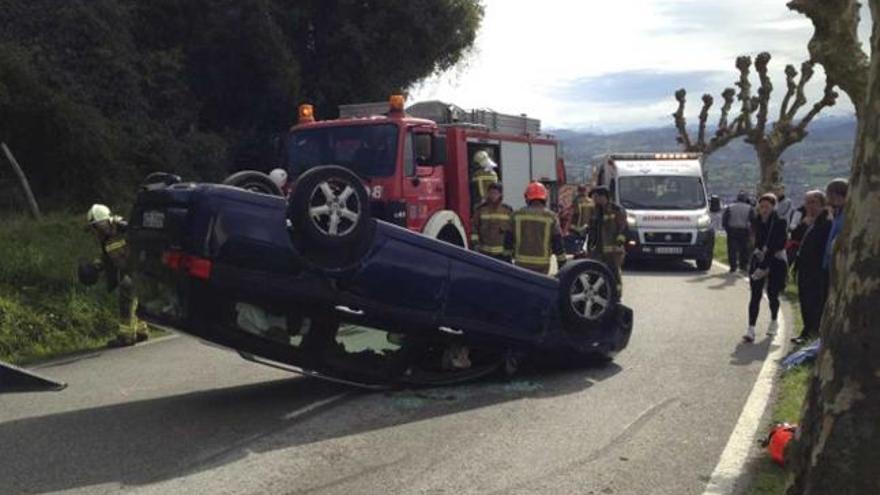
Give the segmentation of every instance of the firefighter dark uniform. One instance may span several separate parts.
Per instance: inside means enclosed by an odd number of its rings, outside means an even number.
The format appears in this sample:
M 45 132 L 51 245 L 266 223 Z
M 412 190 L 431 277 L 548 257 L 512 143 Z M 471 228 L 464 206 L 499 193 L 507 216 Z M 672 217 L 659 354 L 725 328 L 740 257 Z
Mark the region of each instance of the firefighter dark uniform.
M 627 223 L 625 209 L 609 201 L 605 206 L 595 205 L 589 229 L 588 257 L 598 260 L 604 263 L 616 274 L 618 294 L 622 294 L 622 277 L 621 270 L 625 257 L 625 248 Z M 608 195 L 607 188 L 599 187 L 591 193 L 598 193 Z
M 483 149 L 474 153 L 473 162 L 476 167 L 471 176 L 471 194 L 472 204 L 475 208 L 481 204 L 485 199 L 488 192 L 489 186 L 498 182 L 499 178 L 495 171 L 497 164 L 491 158 L 488 152 Z
M 511 261 L 511 251 L 505 245 L 505 240 L 512 230 L 512 221 L 513 209 L 508 205 L 501 203 L 494 205 L 484 201 L 476 210 L 471 220 L 471 242 L 474 249 L 483 254 L 507 262 Z
M 562 235 L 557 215 L 546 208 L 547 192 L 543 185 L 539 183 L 530 183 L 526 190 L 526 200 L 529 205 L 515 212 L 512 218 L 512 235 L 508 236 L 506 246 L 512 251 L 514 263 L 518 266 L 543 274 L 549 274 L 551 263 L 551 256 L 556 255 L 560 267 L 566 261 L 562 240 Z
M 569 230 L 582 237 L 586 235 L 593 213 L 594 205 L 591 199 L 585 194 L 578 194 L 574 199 L 572 203 L 572 216 Z
M 121 217 L 111 215 L 108 207 L 101 205 L 95 205 L 89 212 L 89 224 L 94 225 L 106 222 L 105 226 L 100 230 L 96 229 L 102 256 L 91 263 L 92 269 L 96 272 L 103 272 L 106 278 L 108 291 L 118 290 L 118 326 L 116 339 L 107 343 L 112 346 L 131 345 L 148 337 L 146 325 L 138 320 L 135 314 L 137 303 L 128 260 L 129 250 L 125 237 L 127 224 Z
M 487 195 L 489 186 L 499 181 L 498 175 L 494 171 L 482 169 L 478 169 L 473 174 L 471 179 L 472 197 L 473 203 L 479 205 L 484 201 Z

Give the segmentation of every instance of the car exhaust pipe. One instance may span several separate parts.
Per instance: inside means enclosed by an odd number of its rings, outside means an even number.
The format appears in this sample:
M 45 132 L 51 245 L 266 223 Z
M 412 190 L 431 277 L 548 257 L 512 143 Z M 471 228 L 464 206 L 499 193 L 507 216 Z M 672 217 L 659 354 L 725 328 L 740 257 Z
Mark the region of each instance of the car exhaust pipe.
M 67 383 L 59 382 L 5 362 L 0 361 L 0 393 L 52 391 L 61 391 L 67 387 Z

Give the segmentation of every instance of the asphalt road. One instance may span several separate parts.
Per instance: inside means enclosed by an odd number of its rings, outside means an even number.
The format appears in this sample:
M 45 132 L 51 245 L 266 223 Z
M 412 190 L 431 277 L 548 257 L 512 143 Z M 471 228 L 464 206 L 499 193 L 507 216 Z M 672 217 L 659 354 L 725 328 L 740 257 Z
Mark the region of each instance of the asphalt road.
M 486 382 L 451 388 L 383 393 L 368 393 L 243 362 L 237 355 L 182 336 L 134 348 L 102 352 L 44 368 L 40 372 L 68 382 L 70 388 L 58 393 L 0 395 L 0 494 L 64 491 L 91 493 L 126 491 L 149 493 L 265 493 L 364 494 L 399 493 L 701 494 L 734 426 L 769 348 L 778 344 L 762 338 L 754 345 L 739 344 L 746 322 L 747 282 L 716 269 L 707 274 L 696 272 L 686 264 L 641 266 L 625 274 L 624 300 L 635 309 L 636 324 L 631 345 L 610 366 L 553 372 L 532 372 L 508 382 Z M 758 327 L 767 325 L 766 304 Z

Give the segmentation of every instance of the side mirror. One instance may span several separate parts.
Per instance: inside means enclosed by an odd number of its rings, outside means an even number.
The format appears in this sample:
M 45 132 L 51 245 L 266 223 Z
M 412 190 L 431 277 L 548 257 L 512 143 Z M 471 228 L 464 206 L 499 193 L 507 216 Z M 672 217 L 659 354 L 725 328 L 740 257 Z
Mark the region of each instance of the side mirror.
M 430 163 L 433 165 L 444 165 L 447 161 L 447 141 L 445 136 L 432 136 L 431 145 L 431 152 Z
M 721 211 L 721 203 L 720 198 L 716 195 L 712 195 L 710 198 L 710 212 L 713 213 L 717 213 Z

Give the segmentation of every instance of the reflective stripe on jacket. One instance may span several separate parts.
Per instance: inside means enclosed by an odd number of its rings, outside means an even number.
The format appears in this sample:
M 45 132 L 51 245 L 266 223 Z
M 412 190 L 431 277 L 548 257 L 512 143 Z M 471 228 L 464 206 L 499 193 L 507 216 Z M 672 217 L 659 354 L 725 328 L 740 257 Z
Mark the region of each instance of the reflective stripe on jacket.
M 484 203 L 477 208 L 472 219 L 471 226 L 472 231 L 471 241 L 478 251 L 490 255 L 510 255 L 510 251 L 505 248 L 505 240 L 512 228 L 512 221 L 513 209 L 509 206 L 504 204 L 492 205 Z
M 473 194 L 472 202 L 475 204 L 481 203 L 487 195 L 489 185 L 498 182 L 498 177 L 495 172 L 482 169 L 475 171 L 471 179 Z
M 549 270 L 551 255 L 555 254 L 559 256 L 564 254 L 561 238 L 561 233 L 557 216 L 552 212 L 543 207 L 524 207 L 513 214 L 513 235 L 508 244 L 508 248 L 512 248 L 514 262 L 519 266 L 546 274 Z
M 596 206 L 590 227 L 590 245 L 588 249 L 590 253 L 625 253 L 624 246 L 626 239 L 626 233 L 627 225 L 625 212 L 623 208 L 613 203 L 609 203 L 603 208 Z
M 594 204 L 586 195 L 577 195 L 573 201 L 573 213 L 571 226 L 572 230 L 582 234 L 585 228 L 588 227 L 593 212 Z

